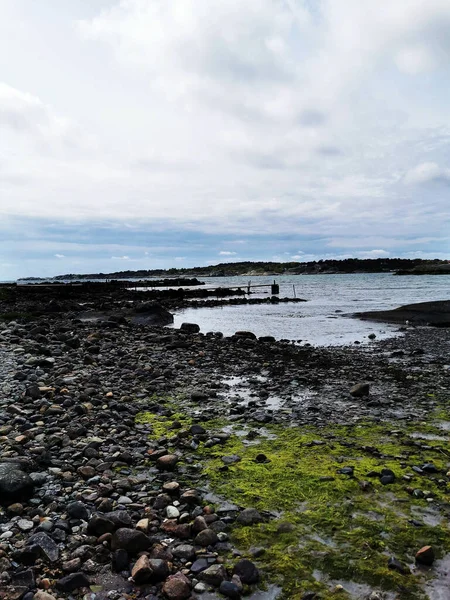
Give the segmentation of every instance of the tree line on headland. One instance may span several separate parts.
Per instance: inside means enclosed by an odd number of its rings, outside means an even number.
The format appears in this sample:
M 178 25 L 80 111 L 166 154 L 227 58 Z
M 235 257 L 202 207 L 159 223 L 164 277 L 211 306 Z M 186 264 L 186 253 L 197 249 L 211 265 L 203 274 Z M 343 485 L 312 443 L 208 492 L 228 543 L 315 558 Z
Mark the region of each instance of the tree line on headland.
M 256 262 L 250 261 L 223 263 L 203 267 L 138 270 L 129 270 L 106 273 L 76 274 L 64 274 L 51 279 L 56 281 L 85 279 L 95 279 L 102 280 L 159 277 L 199 277 L 219 277 L 240 276 L 314 274 L 338 274 L 394 272 L 400 274 L 431 274 L 450 273 L 450 262 L 437 259 L 432 260 L 393 258 L 380 258 L 370 259 L 349 258 L 341 260 L 335 260 L 331 259 L 306 262 Z M 33 279 L 37 280 L 41 278 L 25 278 L 28 280 Z

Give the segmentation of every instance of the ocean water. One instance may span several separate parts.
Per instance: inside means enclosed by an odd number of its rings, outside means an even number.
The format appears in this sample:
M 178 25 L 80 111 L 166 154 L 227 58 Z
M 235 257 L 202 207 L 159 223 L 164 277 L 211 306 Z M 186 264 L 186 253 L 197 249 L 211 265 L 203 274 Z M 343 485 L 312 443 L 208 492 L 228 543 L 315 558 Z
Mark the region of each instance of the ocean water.
M 308 300 L 299 304 L 255 305 L 229 306 L 213 308 L 188 308 L 175 313 L 173 326 L 177 328 L 184 322 L 198 323 L 202 332 L 220 331 L 229 336 L 239 330 L 250 330 L 258 336 L 271 335 L 278 339 L 294 340 L 299 343 L 321 346 L 347 345 L 355 342 L 370 343 L 368 336 L 373 333 L 380 339 L 400 335 L 399 326 L 359 320 L 350 316 L 356 312 L 391 309 L 402 305 L 425 301 L 450 299 L 450 276 L 395 276 L 391 274 L 351 274 L 347 275 L 327 275 L 211 278 L 200 278 L 208 288 L 239 286 L 246 287 L 249 281 L 252 285 L 273 283 L 274 279 L 280 286 L 280 297 L 294 297 L 294 286 L 296 296 Z M 254 291 L 251 297 L 270 297 L 270 287 Z

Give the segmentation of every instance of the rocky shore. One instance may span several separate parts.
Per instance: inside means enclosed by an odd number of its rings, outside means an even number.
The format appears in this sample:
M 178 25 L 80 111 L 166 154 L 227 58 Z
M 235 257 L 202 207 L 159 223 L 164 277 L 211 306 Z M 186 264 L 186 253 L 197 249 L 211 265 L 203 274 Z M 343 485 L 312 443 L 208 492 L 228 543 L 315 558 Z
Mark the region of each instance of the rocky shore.
M 201 335 L 193 324 L 174 331 L 114 314 L 84 321 L 71 311 L 59 310 L 0 323 L 0 596 L 1 600 L 79 598 L 88 600 L 222 598 L 297 598 L 308 599 L 349 598 L 394 599 L 419 598 L 439 583 L 439 564 L 450 551 L 447 520 L 450 456 L 447 441 L 450 336 L 448 330 L 416 329 L 406 331 L 404 337 L 350 348 L 311 348 L 239 331 L 229 339 L 216 332 Z

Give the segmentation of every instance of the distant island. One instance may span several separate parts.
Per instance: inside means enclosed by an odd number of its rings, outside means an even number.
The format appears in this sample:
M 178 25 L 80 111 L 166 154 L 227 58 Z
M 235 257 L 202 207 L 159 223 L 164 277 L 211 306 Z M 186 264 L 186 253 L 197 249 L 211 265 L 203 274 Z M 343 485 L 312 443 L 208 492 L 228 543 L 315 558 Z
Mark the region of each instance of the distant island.
M 339 260 L 322 260 L 306 262 L 254 262 L 250 261 L 226 263 L 201 267 L 118 271 L 109 273 L 65 274 L 50 278 L 29 277 L 17 281 L 48 281 L 101 280 L 142 279 L 160 277 L 210 277 L 304 275 L 327 274 L 378 273 L 386 273 L 391 272 L 399 275 L 414 274 L 450 274 L 450 261 L 394 258 L 360 259 L 353 258 Z

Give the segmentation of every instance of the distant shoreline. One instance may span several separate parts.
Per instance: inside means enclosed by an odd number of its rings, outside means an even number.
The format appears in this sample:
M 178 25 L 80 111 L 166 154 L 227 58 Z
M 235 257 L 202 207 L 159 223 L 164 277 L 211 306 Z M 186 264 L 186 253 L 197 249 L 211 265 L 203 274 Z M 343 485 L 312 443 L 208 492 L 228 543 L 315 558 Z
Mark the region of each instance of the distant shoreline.
M 381 259 L 360 259 L 324 260 L 305 262 L 253 262 L 249 261 L 228 263 L 221 263 L 204 267 L 137 270 L 130 270 L 106 273 L 75 274 L 71 273 L 50 277 L 23 277 L 16 281 L 20 282 L 91 280 L 140 279 L 163 277 L 168 278 L 191 277 L 273 276 L 294 275 L 391 273 L 400 275 L 413 274 L 450 274 L 450 263 L 439 259 L 431 260 L 391 258 Z

